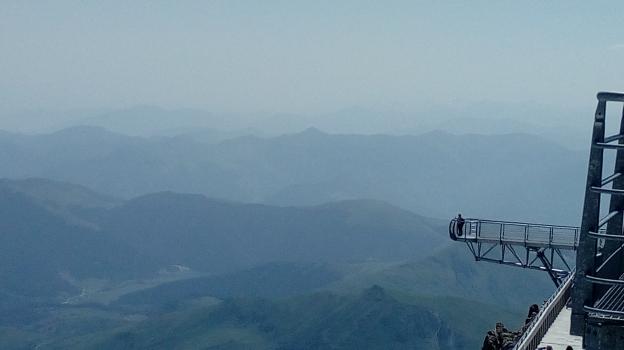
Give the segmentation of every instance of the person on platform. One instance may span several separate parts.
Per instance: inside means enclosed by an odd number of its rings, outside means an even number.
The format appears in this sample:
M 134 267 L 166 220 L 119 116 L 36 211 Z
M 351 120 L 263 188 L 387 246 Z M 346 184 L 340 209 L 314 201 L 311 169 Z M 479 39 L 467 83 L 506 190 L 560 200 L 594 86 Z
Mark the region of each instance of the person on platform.
M 522 328 L 522 332 L 526 331 L 526 330 L 537 315 L 539 312 L 539 306 L 536 304 L 532 304 L 529 309 L 527 318 L 525 319 L 525 323 L 523 327 Z
M 463 234 L 463 229 L 465 222 L 464 218 L 462 217 L 461 213 L 459 213 L 456 220 L 457 234 L 457 236 L 461 237 Z

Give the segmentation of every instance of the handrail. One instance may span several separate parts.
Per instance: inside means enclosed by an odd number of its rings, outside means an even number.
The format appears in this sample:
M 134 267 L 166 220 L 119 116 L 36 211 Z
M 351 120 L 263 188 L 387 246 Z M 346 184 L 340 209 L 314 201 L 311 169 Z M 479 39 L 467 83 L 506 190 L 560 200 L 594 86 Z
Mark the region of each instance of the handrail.
M 577 229 L 578 227 L 579 226 L 563 225 L 557 225 L 538 223 L 531 223 L 515 221 L 492 220 L 490 219 L 468 218 L 465 218 L 466 221 L 478 221 L 483 223 L 504 224 L 509 224 L 528 225 L 542 227 L 551 227 L 564 228 Z M 453 219 L 456 220 L 456 218 Z
M 619 286 L 624 286 L 624 280 L 620 279 L 611 279 L 598 277 L 587 274 L 585 276 L 586 280 L 590 281 L 591 283 L 598 284 L 606 285 Z
M 624 93 L 614 92 L 599 92 L 597 95 L 597 99 L 600 101 L 624 102 Z
M 567 303 L 569 299 L 574 279 L 575 271 L 574 269 L 566 278 L 559 288 L 555 292 L 545 303 L 516 343 L 514 350 L 535 350 L 554 321 Z
M 464 226 L 460 233 L 457 224 L 457 218 L 453 218 L 449 224 L 449 234 L 451 239 L 456 241 L 473 242 L 483 242 L 496 243 L 537 247 L 554 247 L 562 249 L 575 250 L 577 247 L 580 234 L 580 227 L 561 225 L 551 225 L 530 223 L 509 221 L 502 221 L 468 218 L 464 219 Z
M 620 234 L 615 235 L 597 232 L 592 231 L 588 231 L 588 236 L 589 236 L 593 238 L 611 240 L 620 241 L 624 241 L 624 235 L 618 235 Z

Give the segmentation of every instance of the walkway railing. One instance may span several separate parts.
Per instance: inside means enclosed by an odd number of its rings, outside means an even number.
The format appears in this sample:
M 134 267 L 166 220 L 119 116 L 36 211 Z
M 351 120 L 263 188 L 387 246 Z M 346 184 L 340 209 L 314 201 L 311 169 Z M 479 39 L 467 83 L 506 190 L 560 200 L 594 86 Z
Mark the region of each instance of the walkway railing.
M 572 226 L 551 225 L 541 224 L 468 218 L 463 220 L 463 225 L 455 218 L 449 222 L 449 235 L 452 240 L 464 242 L 476 260 L 538 270 L 548 272 L 556 287 L 560 286 L 564 278 L 572 269 L 573 265 L 567 261 L 574 258 L 574 254 L 565 254 L 562 250 L 575 251 L 579 243 L 580 228 Z
M 516 343 L 514 350 L 535 350 L 538 346 L 546 333 L 569 300 L 574 280 L 574 271 L 571 272 L 556 291 L 544 304 L 538 313 L 523 334 Z
M 580 231 L 579 227 L 503 221 L 499 221 L 469 218 L 465 219 L 463 227 L 458 227 L 456 218 L 451 220 L 449 227 L 449 232 L 451 239 L 458 241 L 493 243 L 519 245 L 534 247 L 554 248 L 568 250 L 577 250 Z

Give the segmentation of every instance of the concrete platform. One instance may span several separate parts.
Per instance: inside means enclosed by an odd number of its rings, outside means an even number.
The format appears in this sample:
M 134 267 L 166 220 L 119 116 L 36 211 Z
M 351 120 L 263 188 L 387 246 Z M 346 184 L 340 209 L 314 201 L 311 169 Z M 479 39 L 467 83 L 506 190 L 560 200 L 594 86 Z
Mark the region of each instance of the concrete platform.
M 574 350 L 578 350 L 582 349 L 582 337 L 578 336 L 574 336 L 569 334 L 571 314 L 571 309 L 566 307 L 562 309 L 552 325 L 547 332 L 539 345 L 538 349 L 546 349 L 547 344 L 553 347 L 553 350 L 565 350 L 568 345 L 572 347 Z

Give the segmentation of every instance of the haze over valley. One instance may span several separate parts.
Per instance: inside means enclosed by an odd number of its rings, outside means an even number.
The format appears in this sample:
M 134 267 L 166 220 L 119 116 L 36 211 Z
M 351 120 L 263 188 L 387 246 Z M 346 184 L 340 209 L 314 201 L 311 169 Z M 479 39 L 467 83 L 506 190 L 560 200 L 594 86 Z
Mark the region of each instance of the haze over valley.
M 477 261 L 465 243 L 453 241 L 450 220 L 457 217 L 580 226 L 596 92 L 621 90 L 624 71 L 620 3 L 558 2 L 288 1 L 77 1 L 31 2 L 7 0 L 0 2 L 0 349 L 180 349 L 249 350 L 478 349 L 485 334 L 501 320 L 510 331 L 522 328 L 530 304 L 540 304 L 554 292 L 553 282 L 545 272 Z M 501 251 L 518 259 L 541 252 L 520 239 Z M 517 237 L 529 236 L 529 226 L 512 225 Z M 499 252 L 498 239 L 478 251 Z M 574 244 L 558 258 L 574 261 Z M 608 122 L 607 135 L 617 134 L 620 127 Z M 623 113 L 608 107 L 608 120 Z M 541 229 L 541 238 L 556 235 Z
M 79 126 L 52 133 L 29 135 L 5 132 L 0 136 L 3 179 L 0 183 L 2 223 L 2 345 L 13 349 L 37 345 L 54 348 L 157 348 L 194 348 L 202 344 L 227 348 L 357 348 L 361 346 L 407 348 L 475 348 L 492 318 L 518 324 L 527 305 L 545 298 L 552 288 L 546 275 L 475 262 L 463 246 L 448 243 L 447 219 L 459 210 L 469 215 L 551 220 L 574 224 L 579 208 L 584 154 L 530 134 L 483 135 L 477 134 L 456 135 L 440 131 L 411 136 L 331 134 L 312 128 L 296 133 L 270 137 L 244 135 L 206 142 L 185 133 L 173 136 L 128 136 L 97 127 Z M 319 332 L 338 332 L 321 341 Z M 560 173 L 572 174 L 561 181 Z

